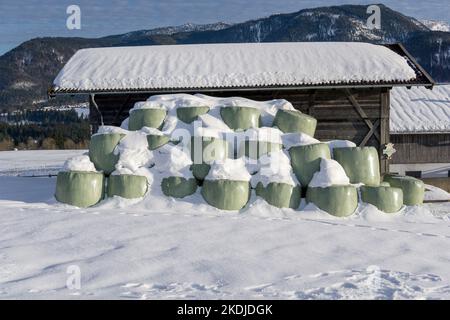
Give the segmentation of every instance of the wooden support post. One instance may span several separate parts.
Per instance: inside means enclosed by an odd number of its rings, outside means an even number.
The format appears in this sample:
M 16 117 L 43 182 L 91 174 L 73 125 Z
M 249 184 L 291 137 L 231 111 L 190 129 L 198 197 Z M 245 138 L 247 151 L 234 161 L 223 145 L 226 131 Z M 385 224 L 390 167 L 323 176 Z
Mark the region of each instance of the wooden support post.
M 383 155 L 383 149 L 385 148 L 386 144 L 390 143 L 390 130 L 389 126 L 390 106 L 390 89 L 386 89 L 381 93 L 380 116 L 380 131 L 381 135 L 379 152 L 380 154 L 380 169 L 382 174 L 389 173 L 389 159 Z
M 93 96 L 89 95 L 89 114 L 90 130 L 91 132 L 89 133 L 93 134 L 97 132 L 100 124 L 100 120 L 97 109 L 96 108 L 92 99 L 92 97 Z

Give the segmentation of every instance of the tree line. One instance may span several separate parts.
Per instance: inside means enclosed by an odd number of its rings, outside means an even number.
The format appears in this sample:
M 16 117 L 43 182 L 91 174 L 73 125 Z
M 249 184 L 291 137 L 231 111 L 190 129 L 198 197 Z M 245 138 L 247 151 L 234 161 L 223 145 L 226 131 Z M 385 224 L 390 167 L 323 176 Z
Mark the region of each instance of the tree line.
M 17 149 L 22 150 L 45 149 L 84 149 L 88 147 L 90 136 L 90 128 L 88 120 L 79 116 L 73 108 L 69 110 L 28 110 L 12 113 L 2 114 L 0 120 L 0 150 L 12 150 Z

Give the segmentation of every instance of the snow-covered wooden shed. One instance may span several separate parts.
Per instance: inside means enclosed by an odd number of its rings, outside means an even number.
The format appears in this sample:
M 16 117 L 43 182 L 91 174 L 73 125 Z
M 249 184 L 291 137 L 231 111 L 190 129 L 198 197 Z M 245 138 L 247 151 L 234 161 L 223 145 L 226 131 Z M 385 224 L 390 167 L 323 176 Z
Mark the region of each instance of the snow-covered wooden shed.
M 391 140 L 397 152 L 393 155 L 391 171 L 410 174 L 422 177 L 450 176 L 450 85 L 435 85 L 432 91 L 419 87 L 408 90 L 404 88 L 394 88 L 391 92 L 390 126 Z
M 433 87 L 434 81 L 401 45 L 375 45 L 366 43 L 346 42 L 290 42 L 286 43 L 243 43 L 126 47 L 81 49 L 67 63 L 56 78 L 49 92 L 50 96 L 65 94 L 89 94 L 91 109 L 90 118 L 94 132 L 103 118 L 105 124 L 119 125 L 135 102 L 144 100 L 151 95 L 167 93 L 201 93 L 217 96 L 241 96 L 256 100 L 283 98 L 289 101 L 298 109 L 315 117 L 318 121 L 316 136 L 319 140 L 350 139 L 361 146 L 372 145 L 379 149 L 382 172 L 388 171 L 388 162 L 382 152 L 389 140 L 389 90 L 395 86 L 420 86 Z

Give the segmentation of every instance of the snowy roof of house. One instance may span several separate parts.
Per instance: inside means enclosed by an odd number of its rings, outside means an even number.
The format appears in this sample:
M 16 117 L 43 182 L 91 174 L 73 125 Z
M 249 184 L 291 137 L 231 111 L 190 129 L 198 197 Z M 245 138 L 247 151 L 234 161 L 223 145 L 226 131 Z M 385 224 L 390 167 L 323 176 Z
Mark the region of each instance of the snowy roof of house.
M 146 91 L 184 89 L 251 88 L 330 86 L 346 85 L 351 86 L 359 85 L 430 84 L 429 78 L 411 57 L 402 50 L 367 43 L 347 42 L 290 42 L 286 43 L 241 43 L 123 47 L 82 49 L 76 52 L 60 72 L 54 81 L 51 93 L 81 93 L 112 91 Z
M 450 85 L 435 85 L 432 90 L 427 89 L 423 87 L 414 87 L 408 90 L 402 87 L 392 88 L 391 93 L 390 124 L 391 134 L 422 133 L 450 133 Z

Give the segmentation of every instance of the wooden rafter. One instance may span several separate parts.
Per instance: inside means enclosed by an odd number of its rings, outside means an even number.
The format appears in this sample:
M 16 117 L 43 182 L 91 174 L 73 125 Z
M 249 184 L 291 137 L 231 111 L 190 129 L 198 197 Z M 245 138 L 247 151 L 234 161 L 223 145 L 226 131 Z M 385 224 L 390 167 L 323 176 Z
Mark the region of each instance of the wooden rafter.
M 344 90 L 348 99 L 357 112 L 369 128 L 369 131 L 360 144 L 360 146 L 364 146 L 371 137 L 373 135 L 376 137 L 379 142 L 381 142 L 381 138 L 377 130 L 376 129 L 379 125 L 379 121 L 376 122 L 376 127 L 368 117 L 367 115 L 358 102 L 353 94 L 347 89 Z

